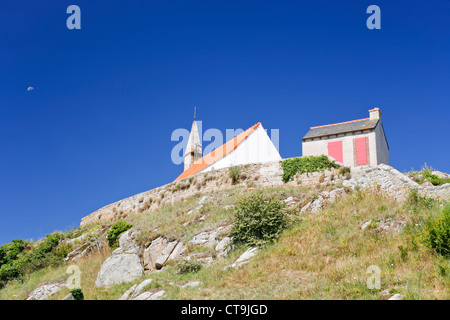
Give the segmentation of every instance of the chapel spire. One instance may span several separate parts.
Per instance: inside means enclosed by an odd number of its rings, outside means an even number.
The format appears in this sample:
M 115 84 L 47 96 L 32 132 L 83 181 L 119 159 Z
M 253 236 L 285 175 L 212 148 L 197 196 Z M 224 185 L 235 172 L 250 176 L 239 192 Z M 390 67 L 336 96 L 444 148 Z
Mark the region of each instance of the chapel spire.
M 186 149 L 184 156 L 184 170 L 189 169 L 195 161 L 202 158 L 202 145 L 198 129 L 196 118 L 196 107 L 194 107 L 194 120 L 192 124 L 191 130 L 187 144 Z

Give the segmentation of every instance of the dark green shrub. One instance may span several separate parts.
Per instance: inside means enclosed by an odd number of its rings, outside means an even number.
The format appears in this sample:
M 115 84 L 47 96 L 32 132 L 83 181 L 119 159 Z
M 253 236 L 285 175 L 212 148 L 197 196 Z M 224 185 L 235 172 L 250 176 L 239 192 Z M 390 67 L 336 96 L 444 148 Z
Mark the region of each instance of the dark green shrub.
M 132 225 L 127 223 L 126 221 L 120 220 L 113 224 L 109 231 L 108 230 L 107 237 L 108 245 L 112 248 L 114 248 L 118 246 L 118 240 L 121 234 L 126 231 L 132 227 Z
M 195 273 L 199 271 L 200 270 L 202 266 L 199 262 L 195 261 L 188 260 L 184 260 L 177 265 L 177 270 L 179 274 Z
M 74 288 L 76 289 L 72 289 L 70 292 L 74 298 L 74 300 L 84 300 L 84 295 L 81 289 L 79 288 Z
M 28 246 L 28 242 L 25 241 L 21 239 L 16 239 L 11 242 L 0 247 L 0 268 L 3 264 L 7 264 L 15 260 L 22 251 Z
M 14 253 L 10 253 L 13 251 L 8 250 L 5 256 L 5 251 L 3 251 L 3 262 L 6 262 L 0 266 L 0 287 L 4 286 L 9 280 L 19 278 L 24 274 L 38 270 L 49 265 L 59 265 L 67 254 L 67 247 L 61 248 L 58 249 L 58 246 L 63 237 L 61 233 L 57 232 L 46 236 L 35 248 L 25 251 L 30 245 L 21 239 L 15 240 L 12 243 L 8 244 L 9 248 L 14 248 Z
M 229 168 L 229 175 L 232 181 L 233 186 L 234 185 L 239 182 L 239 180 L 241 176 L 241 168 L 237 166 L 234 166 Z
M 339 174 L 342 176 L 346 175 L 346 174 L 351 172 L 350 168 L 348 167 L 341 167 L 339 170 Z
M 432 218 L 428 220 L 425 226 L 425 234 L 424 241 L 426 245 L 430 247 L 435 249 L 439 254 L 445 257 L 450 257 L 450 203 L 447 202 L 446 205 L 442 211 L 442 215 L 438 217 Z
M 281 233 L 287 226 L 287 211 L 283 202 L 272 196 L 265 196 L 261 194 L 256 194 L 241 199 L 237 205 L 233 208 L 235 217 L 233 226 L 230 235 L 233 239 L 233 243 L 238 244 L 244 244 L 250 246 L 260 246 L 277 240 Z
M 298 158 L 287 159 L 283 161 L 281 165 L 283 169 L 283 174 L 282 178 L 285 183 L 289 181 L 293 176 L 299 172 L 301 173 L 310 172 L 322 171 L 326 169 L 335 168 L 339 167 L 335 162 L 331 160 L 325 155 L 319 156 L 310 156 Z

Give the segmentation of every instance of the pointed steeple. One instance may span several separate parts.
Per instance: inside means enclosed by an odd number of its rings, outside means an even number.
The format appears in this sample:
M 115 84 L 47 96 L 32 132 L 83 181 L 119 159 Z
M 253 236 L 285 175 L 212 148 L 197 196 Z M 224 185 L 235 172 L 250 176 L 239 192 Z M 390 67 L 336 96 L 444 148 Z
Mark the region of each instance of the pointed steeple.
M 194 120 L 192 124 L 191 130 L 185 152 L 184 157 L 184 170 L 189 169 L 195 161 L 202 158 L 202 145 L 199 134 L 198 129 L 195 112 L 194 108 Z

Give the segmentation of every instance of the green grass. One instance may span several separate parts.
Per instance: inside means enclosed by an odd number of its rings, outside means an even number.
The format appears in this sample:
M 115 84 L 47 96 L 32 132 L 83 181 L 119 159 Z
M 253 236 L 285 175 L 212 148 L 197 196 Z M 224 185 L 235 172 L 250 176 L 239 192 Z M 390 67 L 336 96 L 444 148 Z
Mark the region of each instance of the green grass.
M 178 262 L 171 261 L 162 271 L 148 274 L 132 282 L 114 286 L 108 289 L 94 287 L 96 277 L 104 260 L 111 255 L 111 249 L 106 246 L 102 252 L 97 252 L 76 262 L 81 271 L 81 287 L 85 300 L 116 300 L 133 285 L 149 278 L 154 280 L 147 290 L 166 290 L 165 299 L 360 299 L 378 300 L 390 298 L 379 293 L 387 288 L 392 293 L 400 293 L 407 299 L 450 299 L 450 261 L 425 243 L 425 233 L 427 222 L 442 215 L 441 203 L 412 195 L 410 201 L 404 204 L 395 201 L 376 192 L 355 191 L 318 213 L 299 214 L 287 230 L 272 244 L 267 245 L 247 264 L 238 269 L 223 269 L 234 261 L 247 249 L 244 245 L 236 247 L 225 257 L 208 267 L 204 266 L 195 272 L 179 273 Z M 228 204 L 235 204 L 249 192 L 245 188 L 236 187 L 214 194 L 214 201 L 208 201 L 198 213 L 185 214 L 197 206 L 202 194 L 197 195 L 180 202 L 166 205 L 154 212 L 145 212 L 126 220 L 141 230 L 139 241 L 144 243 L 159 235 L 171 236 L 184 241 L 199 233 L 233 221 L 233 211 L 222 208 Z M 23 281 L 13 281 L 0 291 L 0 299 L 23 299 L 40 284 L 57 281 L 64 282 L 69 275 L 65 274 L 66 265 L 55 268 L 46 268 L 27 275 Z M 293 195 L 301 201 L 308 201 L 319 191 L 314 188 L 288 186 L 269 188 L 252 191 L 277 196 L 281 199 Z M 376 226 L 388 217 L 406 221 L 406 225 L 401 233 L 381 233 Z M 372 265 L 378 266 L 381 271 L 381 289 L 368 289 L 366 282 L 369 276 L 366 269 Z M 55 300 L 61 299 L 70 292 L 63 288 L 59 293 L 50 298 Z M 189 251 L 210 251 L 214 249 L 198 246 L 190 246 Z M 190 281 L 201 281 L 198 287 L 179 287 Z M 369 220 L 373 221 L 369 228 L 361 231 L 361 226 Z M 204 215 L 206 220 L 199 220 Z

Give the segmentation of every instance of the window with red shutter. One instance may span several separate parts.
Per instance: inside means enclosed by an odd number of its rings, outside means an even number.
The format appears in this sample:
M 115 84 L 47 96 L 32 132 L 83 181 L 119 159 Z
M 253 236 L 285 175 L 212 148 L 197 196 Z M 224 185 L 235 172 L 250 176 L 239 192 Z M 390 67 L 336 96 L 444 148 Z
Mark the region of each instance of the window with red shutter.
M 328 145 L 328 155 L 333 158 L 342 163 L 343 163 L 343 154 L 342 141 L 337 141 L 335 142 L 329 142 Z
M 358 166 L 363 165 L 367 165 L 368 163 L 368 148 L 367 137 L 364 137 L 360 138 L 355 138 L 354 149 L 355 147 L 356 155 L 356 165 Z

